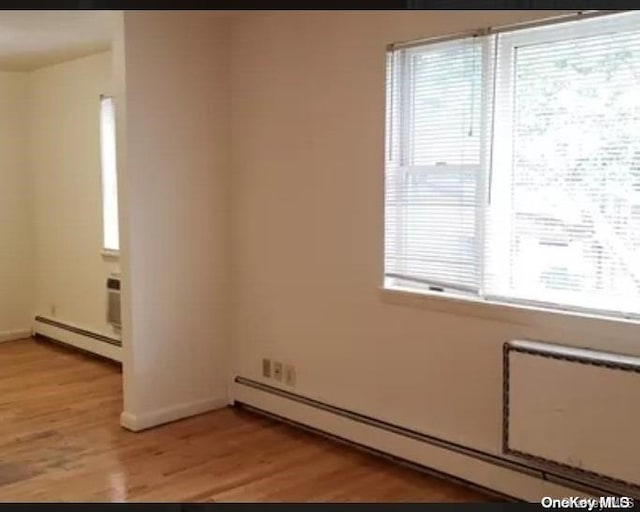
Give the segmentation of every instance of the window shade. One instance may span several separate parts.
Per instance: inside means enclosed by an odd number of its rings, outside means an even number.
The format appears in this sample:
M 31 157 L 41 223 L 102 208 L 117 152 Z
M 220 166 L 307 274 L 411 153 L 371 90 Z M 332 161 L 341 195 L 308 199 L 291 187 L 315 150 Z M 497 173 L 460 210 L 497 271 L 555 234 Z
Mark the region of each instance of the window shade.
M 479 188 L 484 164 L 486 123 L 482 115 L 486 110 L 485 74 L 483 68 L 485 46 L 480 38 L 443 43 L 424 48 L 405 49 L 392 53 L 388 62 L 388 104 L 389 120 L 386 183 L 386 275 L 430 285 L 465 290 L 477 290 L 479 285 L 479 246 L 477 232 Z
M 116 161 L 116 147 L 115 114 L 113 98 L 109 97 L 101 97 L 100 106 L 100 130 L 101 152 L 102 184 L 103 216 L 103 243 L 104 249 L 118 251 L 119 247 L 118 204 Z
M 479 297 L 619 314 L 640 315 L 640 66 L 640 16 L 636 13 L 624 13 L 390 51 L 388 59 L 385 274 L 392 286 L 426 287 L 431 290 L 467 293 Z
M 558 38 L 558 27 L 548 27 L 520 35 L 516 32 L 500 38 L 497 101 L 510 105 L 503 124 L 511 126 L 511 155 L 510 164 L 495 170 L 494 195 L 508 195 L 501 212 L 498 207 L 495 216 L 506 221 L 496 227 L 504 232 L 504 243 L 487 244 L 487 260 L 500 259 L 493 251 L 506 251 L 505 263 L 488 275 L 487 291 L 537 301 L 600 309 L 629 310 L 640 295 L 640 216 L 640 91 L 640 30 L 629 27 L 609 27 L 600 20 L 590 20 L 587 25 L 603 27 L 603 33 L 565 33 L 564 38 Z M 500 151 L 496 140 L 495 151 Z

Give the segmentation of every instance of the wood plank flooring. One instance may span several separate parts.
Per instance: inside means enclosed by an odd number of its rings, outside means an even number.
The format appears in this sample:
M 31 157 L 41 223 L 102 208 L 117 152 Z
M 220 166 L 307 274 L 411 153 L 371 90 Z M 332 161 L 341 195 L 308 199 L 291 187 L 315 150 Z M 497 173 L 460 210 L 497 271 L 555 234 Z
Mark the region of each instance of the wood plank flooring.
M 243 410 L 228 408 L 139 433 L 130 433 L 119 426 L 122 386 L 120 369 L 116 365 L 40 341 L 22 340 L 0 344 L 0 501 L 164 501 L 241 502 L 361 501 L 372 502 L 421 501 L 490 501 L 489 497 L 455 484 L 425 475 L 329 440 Z

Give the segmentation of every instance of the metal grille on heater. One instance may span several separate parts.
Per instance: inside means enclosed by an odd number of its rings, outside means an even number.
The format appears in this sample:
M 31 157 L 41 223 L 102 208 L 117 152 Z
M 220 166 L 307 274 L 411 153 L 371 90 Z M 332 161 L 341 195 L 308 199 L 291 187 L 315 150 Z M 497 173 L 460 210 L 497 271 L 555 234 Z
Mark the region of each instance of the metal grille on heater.
M 121 295 L 120 288 L 120 277 L 117 275 L 112 275 L 107 280 L 107 322 L 112 325 L 119 328 L 121 327 L 121 312 L 120 299 Z

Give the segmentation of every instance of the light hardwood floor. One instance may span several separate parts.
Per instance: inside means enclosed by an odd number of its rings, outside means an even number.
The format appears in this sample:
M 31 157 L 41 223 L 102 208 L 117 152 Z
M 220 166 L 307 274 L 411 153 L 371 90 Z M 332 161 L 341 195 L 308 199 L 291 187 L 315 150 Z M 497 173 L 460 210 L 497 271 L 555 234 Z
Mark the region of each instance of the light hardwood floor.
M 425 475 L 315 435 L 243 410 L 228 408 L 139 433 L 124 431 L 119 425 L 122 386 L 120 369 L 115 365 L 41 341 L 22 340 L 0 344 L 0 501 L 387 501 L 488 501 L 489 497 L 455 484 Z

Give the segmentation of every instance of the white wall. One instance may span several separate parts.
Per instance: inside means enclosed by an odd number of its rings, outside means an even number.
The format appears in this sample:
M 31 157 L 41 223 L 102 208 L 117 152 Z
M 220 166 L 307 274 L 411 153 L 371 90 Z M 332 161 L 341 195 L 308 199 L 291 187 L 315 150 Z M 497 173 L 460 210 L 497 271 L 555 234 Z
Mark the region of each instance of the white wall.
M 138 429 L 226 404 L 227 371 L 229 251 L 228 233 L 229 113 L 227 24 L 214 12 L 126 11 L 114 48 L 118 67 L 117 105 L 120 128 L 126 111 L 126 132 L 120 130 L 118 138 L 121 153 L 119 162 L 121 209 L 123 275 L 127 282 L 124 291 L 125 322 L 124 339 L 124 388 L 125 410 L 121 419 L 128 428 Z
M 33 235 L 30 205 L 31 191 L 26 159 L 27 155 L 27 77 L 26 73 L 0 72 L 0 284 L 0 341 L 24 337 L 30 333 L 32 317 L 32 296 L 33 288 L 32 271 Z
M 232 41 L 232 226 L 234 371 L 239 375 L 274 385 L 261 377 L 261 357 L 271 357 L 297 366 L 296 393 L 494 454 L 501 452 L 502 343 L 517 338 L 540 339 L 640 355 L 638 325 L 480 306 L 462 306 L 439 300 L 414 300 L 379 292 L 383 266 L 383 177 L 385 44 L 528 19 L 553 13 L 514 11 L 328 12 L 256 12 L 240 16 L 234 26 Z
M 35 234 L 35 313 L 86 329 L 113 337 L 120 336 L 105 320 L 106 302 L 105 282 L 109 273 L 119 270 L 117 261 L 107 260 L 101 255 L 102 243 L 102 214 L 99 115 L 99 95 L 112 93 L 112 64 L 110 51 L 90 56 L 42 68 L 29 74 L 29 165 L 33 180 L 33 203 Z

